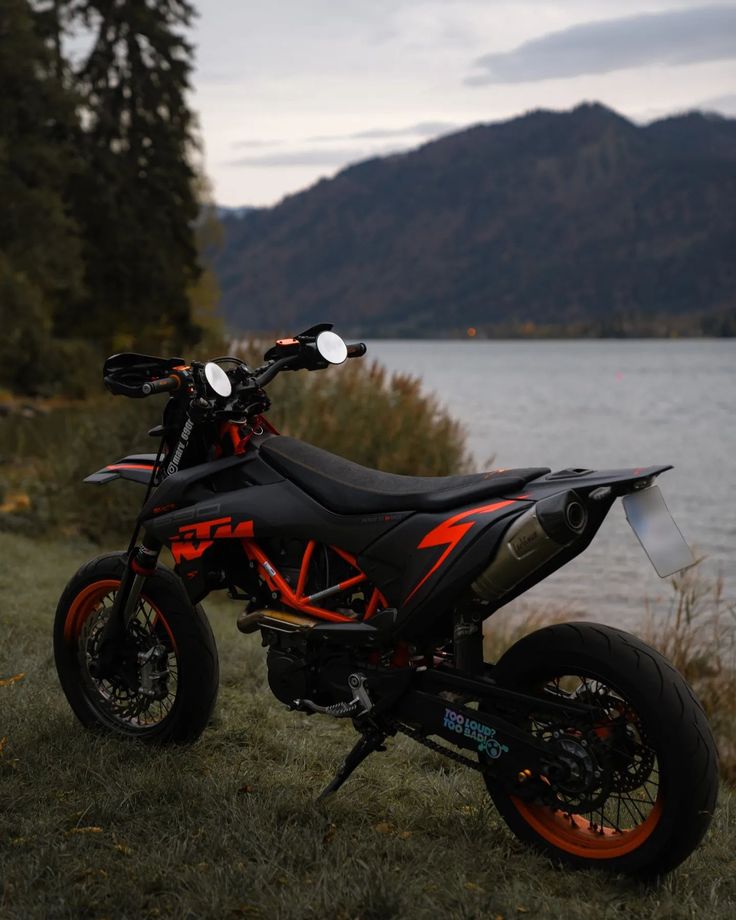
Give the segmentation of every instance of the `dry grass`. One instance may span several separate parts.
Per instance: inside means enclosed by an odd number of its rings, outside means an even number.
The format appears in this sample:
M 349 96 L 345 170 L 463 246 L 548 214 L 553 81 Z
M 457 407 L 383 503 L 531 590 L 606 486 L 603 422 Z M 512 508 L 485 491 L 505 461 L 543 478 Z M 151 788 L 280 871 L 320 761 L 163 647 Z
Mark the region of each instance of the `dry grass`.
M 341 366 L 318 372 L 283 372 L 267 389 L 274 405 L 268 417 L 283 433 L 309 442 L 368 466 L 395 473 L 419 476 L 450 475 L 470 468 L 471 460 L 466 448 L 466 434 L 463 426 L 449 415 L 434 395 L 423 393 L 420 379 L 410 374 L 391 373 L 377 363 L 364 359 L 353 359 Z M 240 353 L 246 361 L 257 365 L 267 343 L 259 343 Z
M 695 691 L 707 714 L 719 748 L 722 776 L 736 786 L 736 606 L 724 599 L 722 579 L 711 580 L 705 577 L 698 564 L 671 579 L 672 593 L 669 610 L 665 618 L 654 618 L 649 609 L 641 633 L 643 638 L 659 650 L 675 665 Z

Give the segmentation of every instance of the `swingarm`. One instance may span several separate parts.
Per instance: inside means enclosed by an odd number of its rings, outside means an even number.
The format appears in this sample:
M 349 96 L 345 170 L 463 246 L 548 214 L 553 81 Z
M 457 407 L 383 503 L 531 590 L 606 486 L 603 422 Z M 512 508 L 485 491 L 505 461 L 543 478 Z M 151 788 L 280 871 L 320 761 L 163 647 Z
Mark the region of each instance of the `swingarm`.
M 563 724 L 581 727 L 576 733 L 583 748 L 588 744 L 586 736 L 605 715 L 597 707 L 549 694 L 529 694 L 505 688 L 486 678 L 474 678 L 450 668 L 369 672 L 362 685 L 371 704 L 361 711 L 351 710 L 355 726 L 362 736 L 339 769 L 336 777 L 319 798 L 323 799 L 333 794 L 371 751 L 384 750 L 383 742 L 388 735 L 400 731 L 436 751 L 467 766 L 488 772 L 511 790 L 518 791 L 521 783 L 536 788 L 539 782 L 529 783 L 530 778 L 559 777 L 570 769 L 553 730 L 535 735 L 525 726 L 533 720 L 536 725 Z M 438 739 L 481 756 L 478 761 L 470 759 L 432 740 Z M 467 703 L 474 700 L 482 703 L 482 709 L 471 708 Z M 295 708 L 310 708 L 314 711 L 327 711 L 301 705 Z
M 480 711 L 446 698 L 414 689 L 402 698 L 393 713 L 399 725 L 408 725 L 412 730 L 408 733 L 423 744 L 430 735 L 480 755 L 483 767 L 492 771 L 495 777 L 512 788 L 518 786 L 520 776 L 549 776 L 558 769 L 558 751 L 545 739 L 538 737 L 494 711 Z M 546 701 L 534 699 L 528 701 L 528 709 L 534 707 L 538 713 L 537 718 L 545 718 L 540 713 L 546 706 Z M 434 745 L 429 745 L 444 753 L 445 749 Z M 589 720 L 591 709 L 585 706 Z

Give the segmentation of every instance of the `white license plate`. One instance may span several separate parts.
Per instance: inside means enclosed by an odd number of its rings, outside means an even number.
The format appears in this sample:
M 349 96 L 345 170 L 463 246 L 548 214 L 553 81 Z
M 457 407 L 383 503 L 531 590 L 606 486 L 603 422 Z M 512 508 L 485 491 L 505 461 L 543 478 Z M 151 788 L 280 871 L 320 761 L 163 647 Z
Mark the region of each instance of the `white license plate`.
M 644 550 L 658 574 L 662 579 L 696 563 L 694 556 L 667 507 L 659 487 L 654 485 L 642 490 L 626 495 L 622 500 L 626 517 Z

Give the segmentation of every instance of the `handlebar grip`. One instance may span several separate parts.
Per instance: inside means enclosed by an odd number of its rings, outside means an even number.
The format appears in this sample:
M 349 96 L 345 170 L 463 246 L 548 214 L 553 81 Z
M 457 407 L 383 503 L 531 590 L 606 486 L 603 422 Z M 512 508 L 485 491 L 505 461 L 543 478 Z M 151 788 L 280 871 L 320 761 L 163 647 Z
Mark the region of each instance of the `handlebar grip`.
M 347 346 L 347 354 L 348 358 L 356 358 L 361 357 L 366 354 L 367 350 L 365 343 L 360 342 L 358 343 L 354 343 Z
M 144 383 L 141 388 L 144 396 L 152 395 L 163 392 L 167 392 L 175 390 L 179 388 L 181 382 L 179 377 L 175 375 L 174 375 L 150 382 Z

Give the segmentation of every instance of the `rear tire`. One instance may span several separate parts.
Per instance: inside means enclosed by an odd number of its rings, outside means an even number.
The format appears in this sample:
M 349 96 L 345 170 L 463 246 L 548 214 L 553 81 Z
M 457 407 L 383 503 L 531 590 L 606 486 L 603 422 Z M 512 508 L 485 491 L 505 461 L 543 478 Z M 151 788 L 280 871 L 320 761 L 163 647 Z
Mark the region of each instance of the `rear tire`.
M 125 553 L 101 555 L 82 566 L 66 587 L 58 603 L 54 627 L 54 655 L 60 683 L 73 711 L 85 727 L 156 743 L 187 743 L 197 739 L 208 723 L 216 701 L 219 679 L 218 657 L 213 634 L 202 608 L 192 605 L 175 574 L 160 565 L 145 582 L 140 602 L 129 631 L 131 644 L 126 667 L 130 680 L 97 680 L 89 673 L 89 661 L 126 567 Z
M 566 745 L 576 762 L 577 789 L 569 780 L 557 787 L 554 780 L 535 778 L 537 796 L 521 783 L 516 796 L 486 773 L 486 786 L 499 812 L 516 837 L 567 866 L 604 869 L 648 878 L 669 872 L 689 856 L 701 841 L 710 823 L 717 799 L 718 775 L 716 746 L 704 713 L 685 680 L 664 657 L 632 635 L 610 627 L 585 623 L 548 626 L 520 640 L 501 657 L 493 675 L 500 685 L 526 691 L 575 692 L 576 697 L 606 708 L 606 720 L 571 726 L 566 718 L 531 720 L 526 726 L 551 744 Z M 587 790 L 583 791 L 586 758 L 590 766 Z

